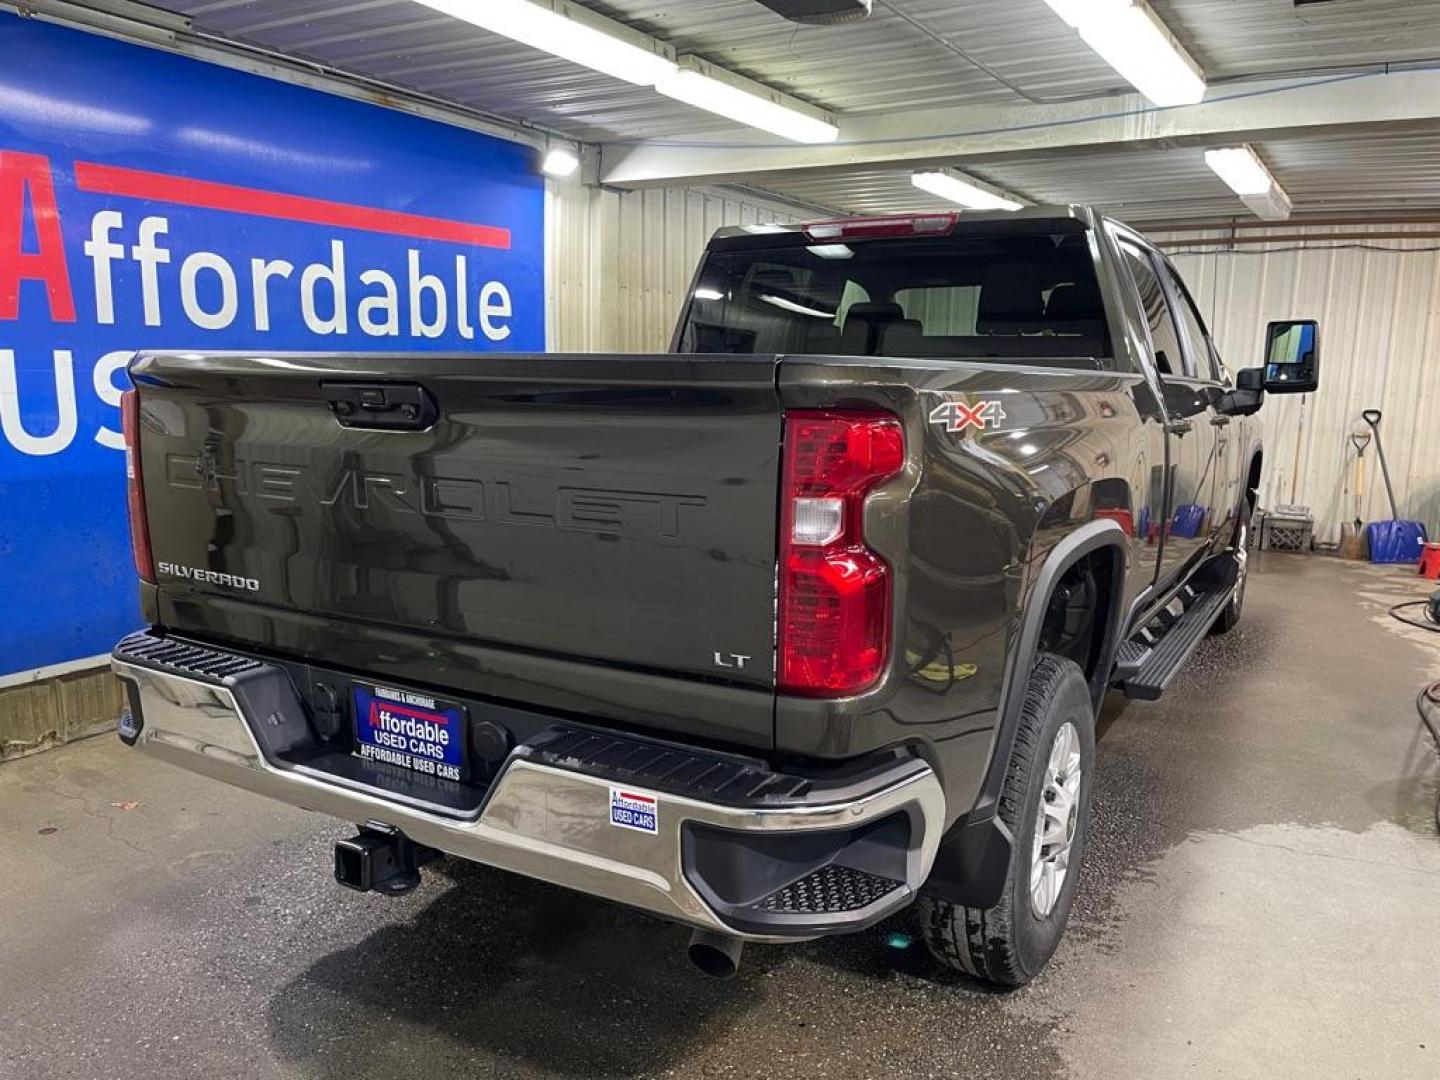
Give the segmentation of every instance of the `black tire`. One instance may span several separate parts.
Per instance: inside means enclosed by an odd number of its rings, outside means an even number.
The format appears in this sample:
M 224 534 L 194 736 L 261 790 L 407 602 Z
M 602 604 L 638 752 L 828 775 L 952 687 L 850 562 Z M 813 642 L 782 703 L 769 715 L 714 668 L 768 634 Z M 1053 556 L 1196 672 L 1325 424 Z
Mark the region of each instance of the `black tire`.
M 1060 942 L 1071 909 L 1088 836 L 1090 792 L 1094 771 L 1094 711 L 1089 686 L 1080 668 L 1071 660 L 1043 653 L 1033 668 L 1027 687 L 998 812 L 1013 837 L 1011 859 L 1001 900 L 991 909 L 976 909 L 931 897 L 922 897 L 918 905 L 922 931 L 931 953 L 945 966 L 1008 988 L 1026 984 L 1044 968 Z M 1067 722 L 1073 724 L 1078 735 L 1081 775 L 1075 807 L 1068 869 L 1052 907 L 1040 916 L 1031 898 L 1033 846 L 1049 758 L 1058 733 Z
M 1246 585 L 1248 581 L 1248 551 L 1253 513 L 1253 499 L 1247 497 L 1241 508 L 1241 516 L 1236 526 L 1235 541 L 1232 556 L 1237 563 L 1237 582 L 1230 599 L 1210 628 L 1211 634 L 1223 634 L 1232 629 L 1241 619 Z

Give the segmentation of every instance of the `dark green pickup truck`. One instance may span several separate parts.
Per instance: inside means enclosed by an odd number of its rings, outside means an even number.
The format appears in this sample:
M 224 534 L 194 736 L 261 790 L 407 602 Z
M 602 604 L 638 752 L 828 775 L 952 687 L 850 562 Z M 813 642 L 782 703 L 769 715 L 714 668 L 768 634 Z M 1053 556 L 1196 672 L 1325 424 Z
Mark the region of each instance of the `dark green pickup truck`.
M 1023 984 L 1045 966 L 1066 923 L 1086 842 L 1096 707 L 1108 688 L 1156 698 L 1203 637 L 1241 617 L 1249 520 L 1264 458 L 1254 414 L 1266 393 L 1314 390 L 1319 366 L 1315 323 L 1270 324 L 1265 365 L 1229 376 L 1179 275 L 1141 235 L 1081 207 L 725 229 L 710 242 L 668 355 L 140 354 L 125 405 L 135 546 L 147 628 L 118 643 L 113 662 L 131 697 L 119 735 L 139 749 L 210 777 L 356 824 L 358 833 L 336 845 L 336 878 L 354 888 L 403 893 L 439 853 L 510 869 L 691 925 L 691 957 L 713 974 L 734 971 L 743 941 L 792 941 L 865 929 L 916 900 L 926 938 L 939 960 L 1003 985 Z

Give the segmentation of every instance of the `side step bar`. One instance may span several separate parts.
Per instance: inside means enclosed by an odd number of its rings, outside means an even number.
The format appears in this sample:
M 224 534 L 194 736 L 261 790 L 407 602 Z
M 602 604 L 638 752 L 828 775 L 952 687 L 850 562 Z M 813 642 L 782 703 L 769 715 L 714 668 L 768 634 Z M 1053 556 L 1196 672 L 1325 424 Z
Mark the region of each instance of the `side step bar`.
M 1207 590 L 1195 593 L 1183 611 L 1152 644 L 1146 641 L 1154 636 L 1148 629 L 1123 644 L 1117 658 L 1114 683 L 1130 699 L 1157 700 L 1204 638 L 1230 599 L 1230 586 L 1214 586 Z

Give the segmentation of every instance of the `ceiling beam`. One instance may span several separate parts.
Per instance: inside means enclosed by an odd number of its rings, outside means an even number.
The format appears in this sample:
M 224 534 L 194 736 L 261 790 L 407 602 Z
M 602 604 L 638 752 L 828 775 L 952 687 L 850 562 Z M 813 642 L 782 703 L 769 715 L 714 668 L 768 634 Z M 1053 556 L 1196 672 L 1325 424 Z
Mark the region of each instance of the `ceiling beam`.
M 609 143 L 601 147 L 601 179 L 604 184 L 626 187 L 756 181 L 797 170 L 835 171 L 891 165 L 897 169 L 1073 152 L 1095 147 L 1215 144 L 1380 125 L 1393 126 L 1440 122 L 1440 69 L 1418 69 L 1248 83 L 1212 90 L 1208 101 L 1192 106 L 1156 108 L 1137 95 L 1091 99 L 1055 105 L 979 106 L 840 118 L 840 141 L 819 147 L 749 141 L 719 135 Z

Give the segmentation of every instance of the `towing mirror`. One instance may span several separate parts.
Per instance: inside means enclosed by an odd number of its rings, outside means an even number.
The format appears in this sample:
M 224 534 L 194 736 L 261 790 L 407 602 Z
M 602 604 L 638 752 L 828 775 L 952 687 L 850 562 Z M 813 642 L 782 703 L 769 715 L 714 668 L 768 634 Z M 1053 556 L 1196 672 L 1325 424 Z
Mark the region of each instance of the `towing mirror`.
M 1263 389 L 1270 394 L 1308 393 L 1318 389 L 1318 324 L 1314 319 L 1270 322 L 1267 331 L 1265 361 L 1263 372 Z
M 1238 370 L 1235 377 L 1235 389 L 1224 391 L 1216 405 L 1218 411 L 1230 415 L 1252 415 L 1260 409 L 1264 398 L 1264 368 L 1256 367 Z

